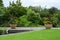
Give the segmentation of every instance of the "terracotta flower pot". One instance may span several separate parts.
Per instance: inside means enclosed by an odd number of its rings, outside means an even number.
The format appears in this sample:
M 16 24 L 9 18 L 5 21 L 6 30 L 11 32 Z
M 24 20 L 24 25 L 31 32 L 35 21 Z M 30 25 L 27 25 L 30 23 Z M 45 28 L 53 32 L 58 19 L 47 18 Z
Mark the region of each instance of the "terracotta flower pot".
M 46 29 L 51 29 L 52 28 L 52 24 L 45 24 Z
M 17 25 L 15 24 L 10 24 L 11 29 L 15 29 Z

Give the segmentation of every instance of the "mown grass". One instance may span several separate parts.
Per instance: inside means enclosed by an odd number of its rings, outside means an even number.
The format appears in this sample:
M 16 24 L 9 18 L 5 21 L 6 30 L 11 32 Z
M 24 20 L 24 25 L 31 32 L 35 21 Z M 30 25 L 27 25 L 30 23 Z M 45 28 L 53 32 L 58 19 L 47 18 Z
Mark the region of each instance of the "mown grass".
M 3 36 L 0 36 L 0 40 L 60 40 L 60 30 L 41 30 L 39 31 L 30 32 L 24 33 L 19 34 L 21 33 L 18 34 L 12 35 Z

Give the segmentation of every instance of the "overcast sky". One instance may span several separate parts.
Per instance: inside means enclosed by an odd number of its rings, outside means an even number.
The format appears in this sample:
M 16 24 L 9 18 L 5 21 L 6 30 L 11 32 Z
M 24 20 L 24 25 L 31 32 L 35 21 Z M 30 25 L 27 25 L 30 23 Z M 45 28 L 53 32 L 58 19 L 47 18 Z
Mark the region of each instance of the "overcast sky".
M 42 5 L 40 6 L 45 7 L 45 5 L 48 9 L 49 8 L 53 6 L 60 9 L 60 0 L 21 0 L 22 5 L 25 6 L 37 6 Z M 13 1 L 16 2 L 16 0 L 3 0 L 3 2 L 5 6 L 9 6 L 9 1 Z

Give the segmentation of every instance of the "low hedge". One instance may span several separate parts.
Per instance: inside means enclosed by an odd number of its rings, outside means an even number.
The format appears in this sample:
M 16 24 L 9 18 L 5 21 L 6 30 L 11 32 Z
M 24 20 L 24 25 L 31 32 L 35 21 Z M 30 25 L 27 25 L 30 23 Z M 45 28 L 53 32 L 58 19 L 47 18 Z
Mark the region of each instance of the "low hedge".
M 7 34 L 6 30 L 0 30 L 0 35 Z

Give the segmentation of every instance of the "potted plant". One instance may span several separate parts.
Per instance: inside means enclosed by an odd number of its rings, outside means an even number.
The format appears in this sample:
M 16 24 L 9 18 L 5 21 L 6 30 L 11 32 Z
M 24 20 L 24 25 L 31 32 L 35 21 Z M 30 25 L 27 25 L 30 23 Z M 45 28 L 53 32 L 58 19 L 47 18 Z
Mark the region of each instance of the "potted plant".
M 14 20 L 10 20 L 10 25 L 11 29 L 15 29 L 17 25 L 17 22 L 15 18 Z
M 46 29 L 51 29 L 53 25 L 52 26 L 52 21 L 47 19 L 47 17 L 44 21 L 44 26 L 45 24 Z

